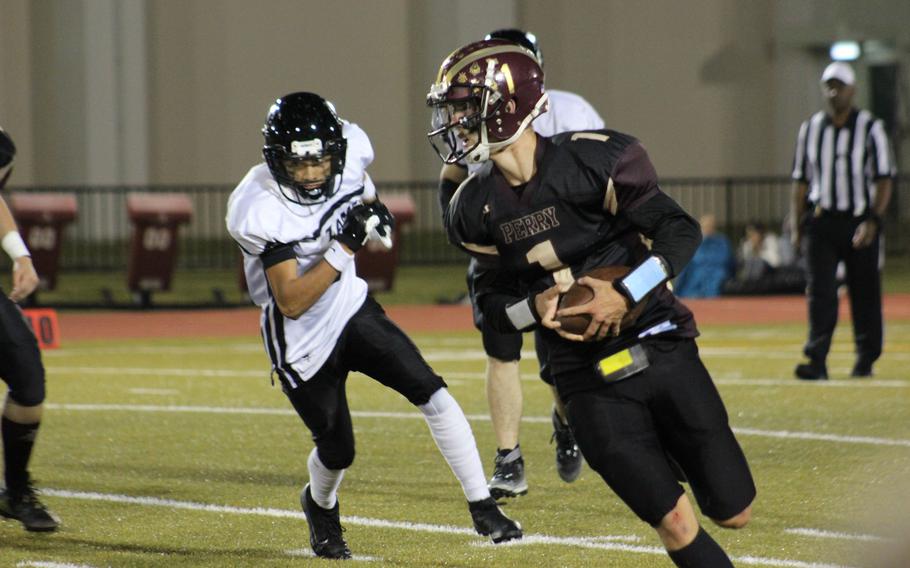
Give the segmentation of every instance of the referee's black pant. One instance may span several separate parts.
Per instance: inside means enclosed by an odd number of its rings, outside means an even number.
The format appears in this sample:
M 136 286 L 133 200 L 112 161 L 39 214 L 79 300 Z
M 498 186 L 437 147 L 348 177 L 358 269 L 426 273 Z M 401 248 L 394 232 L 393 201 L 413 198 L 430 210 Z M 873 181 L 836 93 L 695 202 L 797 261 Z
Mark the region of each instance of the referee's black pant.
M 812 361 L 824 362 L 829 351 L 838 316 L 838 303 L 836 273 L 838 262 L 844 260 L 852 317 L 857 360 L 871 364 L 881 355 L 883 340 L 883 327 L 881 285 L 879 266 L 879 239 L 878 235 L 867 248 L 853 249 L 852 238 L 861 220 L 848 214 L 824 213 L 809 220 L 807 228 L 808 294 L 809 333 L 804 352 Z

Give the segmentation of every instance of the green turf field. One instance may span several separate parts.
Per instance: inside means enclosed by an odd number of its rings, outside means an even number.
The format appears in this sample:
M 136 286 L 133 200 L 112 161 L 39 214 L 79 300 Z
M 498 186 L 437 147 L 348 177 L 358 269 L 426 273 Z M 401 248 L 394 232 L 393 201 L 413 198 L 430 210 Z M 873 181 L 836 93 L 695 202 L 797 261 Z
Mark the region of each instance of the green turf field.
M 32 468 L 49 504 L 63 519 L 62 531 L 48 535 L 27 534 L 14 522 L 0 522 L 0 566 L 231 567 L 327 565 L 308 556 L 307 527 L 297 503 L 312 443 L 278 388 L 271 388 L 257 339 L 242 340 L 71 342 L 45 356 L 49 380 L 49 404 Z M 740 566 L 873 566 L 891 545 L 905 545 L 910 524 L 910 323 L 888 324 L 886 353 L 873 380 L 850 380 L 850 331 L 842 326 L 829 364 L 833 379 L 825 384 L 802 383 L 789 378 L 804 335 L 804 326 L 708 327 L 700 341 L 704 359 L 715 377 L 760 487 L 752 524 L 740 532 L 710 529 Z M 357 460 L 347 473 L 340 493 L 342 518 L 357 566 L 572 567 L 671 567 L 653 531 L 635 518 L 587 467 L 578 481 L 568 486 L 557 479 L 550 436 L 548 391 L 538 379 L 530 352 L 523 363 L 525 399 L 522 445 L 528 469 L 530 493 L 506 506 L 507 513 L 523 522 L 527 537 L 517 545 L 493 546 L 472 533 L 464 498 L 416 410 L 396 394 L 355 373 L 348 382 L 358 444 Z M 418 334 L 416 341 L 469 414 L 488 473 L 495 445 L 486 412 L 482 353 L 478 334 Z

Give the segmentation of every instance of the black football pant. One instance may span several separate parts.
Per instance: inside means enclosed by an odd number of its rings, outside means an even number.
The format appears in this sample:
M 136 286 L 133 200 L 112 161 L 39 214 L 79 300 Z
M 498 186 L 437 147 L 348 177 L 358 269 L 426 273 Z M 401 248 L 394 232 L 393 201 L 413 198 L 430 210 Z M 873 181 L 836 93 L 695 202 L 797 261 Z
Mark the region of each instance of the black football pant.
M 881 284 L 879 268 L 879 237 L 875 238 L 870 246 L 859 249 L 853 249 L 852 239 L 860 220 L 851 216 L 835 214 L 824 214 L 810 220 L 807 227 L 808 295 L 809 335 L 803 351 L 813 361 L 824 362 L 829 351 L 838 316 L 838 303 L 836 273 L 838 262 L 844 260 L 852 317 L 857 359 L 871 364 L 881 355 L 883 342 L 883 326 Z
M 45 398 L 45 372 L 36 338 L 26 323 L 20 308 L 6 296 L 5 292 L 0 289 L 0 378 L 9 386 L 9 397 L 19 405 L 27 407 L 41 405 Z M 2 408 L 2 399 L 0 399 L 0 408 Z
M 346 393 L 346 382 L 349 371 L 358 371 L 405 396 L 415 406 L 425 404 L 436 391 L 446 386 L 443 380 L 432 370 L 408 336 L 393 322 L 389 319 L 380 305 L 368 296 L 360 309 L 348 322 L 328 360 L 314 376 L 292 388 L 282 379 L 283 390 L 298 414 L 310 430 L 321 461 L 330 469 L 345 469 L 353 463 L 355 452 L 354 433 Z
M 637 374 L 615 383 L 601 383 L 596 389 L 572 392 L 567 398 L 566 407 L 570 426 L 586 461 L 639 518 L 656 527 L 673 508 L 684 491 L 667 456 L 672 457 L 685 474 L 702 513 L 715 520 L 726 520 L 742 512 L 755 498 L 756 488 L 746 459 L 729 425 L 727 412 L 709 374 L 700 359 L 695 341 L 691 339 L 664 339 L 659 337 L 644 340 L 650 366 Z M 596 373 L 592 364 L 589 370 L 577 370 L 575 374 L 592 376 Z
M 476 260 L 472 257 L 466 276 L 466 280 L 472 307 L 473 319 L 475 327 L 482 335 L 482 343 L 487 356 L 506 362 L 515 361 L 520 361 L 523 344 L 523 332 L 503 332 L 493 329 L 483 315 L 476 298 L 477 280 L 489 276 L 489 271 L 480 269 Z M 544 382 L 552 386 L 554 383 L 548 363 L 548 354 L 545 342 L 540 335 L 539 327 L 535 332 L 535 348 L 540 370 L 539 375 Z

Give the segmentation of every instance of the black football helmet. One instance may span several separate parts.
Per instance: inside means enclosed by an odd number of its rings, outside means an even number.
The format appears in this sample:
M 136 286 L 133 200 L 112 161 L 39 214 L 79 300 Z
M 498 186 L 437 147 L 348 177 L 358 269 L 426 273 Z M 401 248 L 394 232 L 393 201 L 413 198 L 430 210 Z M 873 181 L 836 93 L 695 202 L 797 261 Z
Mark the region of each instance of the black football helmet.
M 531 32 L 515 28 L 496 29 L 485 36 L 484 40 L 496 39 L 500 39 L 512 42 L 522 46 L 534 53 L 542 69 L 543 65 L 543 56 L 536 36 Z
M 16 148 L 11 138 L 1 127 L 0 129 L 0 190 L 4 187 L 11 173 L 16 152 Z
M 295 203 L 306 205 L 322 201 L 332 196 L 340 185 L 345 162 L 347 141 L 342 135 L 342 124 L 332 104 L 314 93 L 295 92 L 278 99 L 270 108 L 262 131 L 264 138 L 263 155 L 271 173 L 278 184 L 284 197 Z M 293 172 L 302 166 L 323 164 L 326 160 L 330 160 L 329 173 L 324 179 L 298 181 Z

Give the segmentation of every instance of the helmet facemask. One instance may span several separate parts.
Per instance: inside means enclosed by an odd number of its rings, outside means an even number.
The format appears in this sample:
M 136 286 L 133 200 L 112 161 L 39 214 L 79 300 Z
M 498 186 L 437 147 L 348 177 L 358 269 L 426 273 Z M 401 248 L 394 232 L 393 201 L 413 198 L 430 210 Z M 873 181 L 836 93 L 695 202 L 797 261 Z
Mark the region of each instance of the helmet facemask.
M 502 103 L 501 97 L 489 87 L 467 84 L 454 84 L 443 88 L 439 94 L 434 96 L 433 91 L 428 98 L 428 105 L 432 107 L 431 130 L 428 135 L 431 144 L 444 162 L 450 164 L 465 160 L 471 163 L 481 163 L 489 158 L 488 138 L 485 123 L 499 108 Z
M 290 141 L 290 149 L 282 144 L 265 145 L 263 149 L 263 156 L 284 197 L 293 202 L 302 205 L 307 205 L 323 201 L 333 195 L 340 185 L 345 162 L 346 142 L 345 138 L 323 141 L 318 138 L 312 140 Z M 317 171 L 323 164 L 327 170 L 325 177 L 311 179 L 301 178 L 295 175 L 296 170 Z

